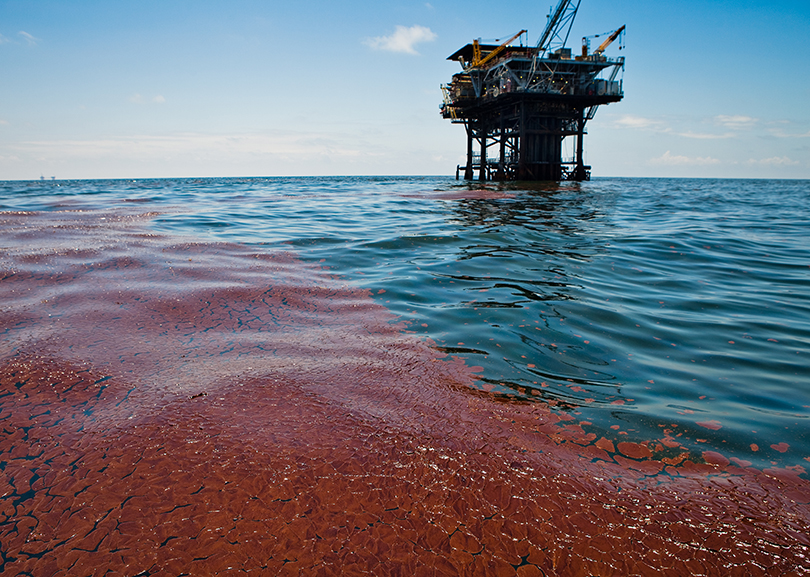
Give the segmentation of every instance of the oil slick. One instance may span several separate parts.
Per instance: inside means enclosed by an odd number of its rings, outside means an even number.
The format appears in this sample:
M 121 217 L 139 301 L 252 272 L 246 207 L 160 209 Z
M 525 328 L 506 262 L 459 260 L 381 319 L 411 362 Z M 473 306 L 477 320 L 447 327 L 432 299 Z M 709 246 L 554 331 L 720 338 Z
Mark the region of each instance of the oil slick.
M 8 249 L 3 258 L 0 357 L 0 574 L 87 575 L 114 572 L 131 575 L 244 573 L 275 574 L 465 574 L 574 575 L 641 574 L 787 575 L 807 573 L 810 550 L 810 483 L 802 466 L 759 468 L 716 451 L 697 452 L 684 448 L 671 428 L 656 439 L 633 439 L 617 429 L 603 430 L 544 404 L 480 391 L 475 370 L 409 333 L 368 291 L 343 286 L 337 277 L 288 253 L 259 253 L 239 245 L 194 243 L 152 233 L 143 224 L 155 215 L 126 212 L 5 213 L 0 220 Z M 714 431 L 721 423 L 710 421 L 697 424 Z M 788 451 L 787 443 L 776 443 L 772 450 Z

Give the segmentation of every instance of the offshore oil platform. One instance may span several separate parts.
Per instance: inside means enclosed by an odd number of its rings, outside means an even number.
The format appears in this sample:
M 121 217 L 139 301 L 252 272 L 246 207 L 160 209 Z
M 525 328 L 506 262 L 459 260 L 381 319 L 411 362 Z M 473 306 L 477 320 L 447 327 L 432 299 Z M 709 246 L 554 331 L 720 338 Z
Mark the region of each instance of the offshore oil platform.
M 449 84 L 441 86 L 444 99 L 441 109 L 442 116 L 465 127 L 467 135 L 467 164 L 456 168 L 456 179 L 462 170 L 465 179 L 493 180 L 556 181 L 581 181 L 590 179 L 590 167 L 583 162 L 583 144 L 586 122 L 594 117 L 598 106 L 619 101 L 623 98 L 622 81 L 616 77 L 624 68 L 624 57 L 609 59 L 603 52 L 624 32 L 624 26 L 610 33 L 597 49 L 590 53 L 590 40 L 601 35 L 583 37 L 582 53 L 574 56 L 566 46 L 581 0 L 561 0 L 551 14 L 536 46 L 511 46 L 528 31 L 522 30 L 500 45 L 482 44 L 478 39 L 457 51 L 447 59 L 461 63 L 462 72 L 455 74 Z M 569 137 L 576 139 L 573 157 L 563 157 L 563 141 Z

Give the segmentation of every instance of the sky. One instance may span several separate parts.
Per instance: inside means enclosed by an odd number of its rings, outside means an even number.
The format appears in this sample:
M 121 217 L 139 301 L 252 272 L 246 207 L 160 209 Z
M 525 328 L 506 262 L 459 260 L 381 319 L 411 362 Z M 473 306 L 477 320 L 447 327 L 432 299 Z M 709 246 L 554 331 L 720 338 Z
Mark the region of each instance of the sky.
M 530 44 L 536 44 L 554 0 L 497 2 L 474 0 L 382 0 L 349 2 L 257 0 L 0 0 L 0 180 L 242 176 L 358 175 L 454 175 L 456 165 L 465 163 L 466 138 L 463 127 L 440 118 L 441 88 L 461 68 L 446 57 L 475 38 L 488 42 L 506 39 L 526 27 Z M 606 55 L 626 57 L 623 101 L 602 107 L 589 125 L 584 147 L 593 176 L 765 178 L 810 178 L 810 66 L 808 58 L 810 7 L 808 0 L 768 2 L 761 0 L 582 0 L 568 43 L 577 52 L 582 36 L 607 32 L 626 24 L 622 51 L 615 42 Z

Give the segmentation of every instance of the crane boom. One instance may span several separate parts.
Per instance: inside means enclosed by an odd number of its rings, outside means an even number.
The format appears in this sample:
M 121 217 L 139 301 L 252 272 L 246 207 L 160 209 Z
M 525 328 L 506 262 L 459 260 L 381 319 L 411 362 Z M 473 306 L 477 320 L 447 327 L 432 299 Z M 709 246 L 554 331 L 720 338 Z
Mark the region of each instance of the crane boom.
M 602 54 L 612 42 L 614 42 L 618 37 L 625 29 L 625 25 L 623 25 L 610 35 L 594 52 L 594 54 Z
M 499 54 L 504 51 L 507 46 L 521 35 L 527 32 L 527 30 L 522 30 L 514 35 L 492 51 L 485 57 L 481 58 L 480 48 L 477 40 L 474 41 L 474 59 L 468 68 L 473 68 L 482 66 L 494 58 Z

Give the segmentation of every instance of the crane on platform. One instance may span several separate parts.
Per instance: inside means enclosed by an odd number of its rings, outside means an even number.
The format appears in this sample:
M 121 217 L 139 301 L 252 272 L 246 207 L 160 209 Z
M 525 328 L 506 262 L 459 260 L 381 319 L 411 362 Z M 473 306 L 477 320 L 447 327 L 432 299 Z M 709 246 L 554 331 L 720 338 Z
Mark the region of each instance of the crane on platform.
M 536 49 L 532 60 L 532 64 L 529 76 L 530 81 L 534 78 L 537 71 L 538 59 L 542 58 L 554 48 L 559 50 L 565 47 L 579 7 L 581 0 L 560 0 L 556 8 L 549 14 L 546 26 L 538 41 Z
M 609 37 L 592 53 L 595 55 L 602 55 L 607 48 L 624 32 L 626 26 L 623 25 L 619 28 L 609 33 Z M 601 34 L 595 34 L 597 35 L 586 36 L 582 38 L 582 57 L 586 57 L 589 53 L 590 41 L 591 38 L 597 38 L 603 35 Z
M 553 47 L 561 48 L 566 45 L 568 37 L 579 7 L 581 0 L 560 0 L 556 8 L 549 14 L 546 26 L 537 43 L 537 52 L 543 54 L 552 50 Z
M 467 68 L 467 70 L 481 67 L 493 59 L 499 54 L 504 51 L 509 44 L 523 34 L 528 32 L 526 30 L 521 30 L 496 48 L 484 57 L 482 59 L 480 45 L 477 39 L 473 41 L 473 59 Z
M 625 29 L 625 25 L 623 25 L 611 34 L 597 49 L 594 53 L 601 55 L 609 45 L 613 43 L 621 34 Z

